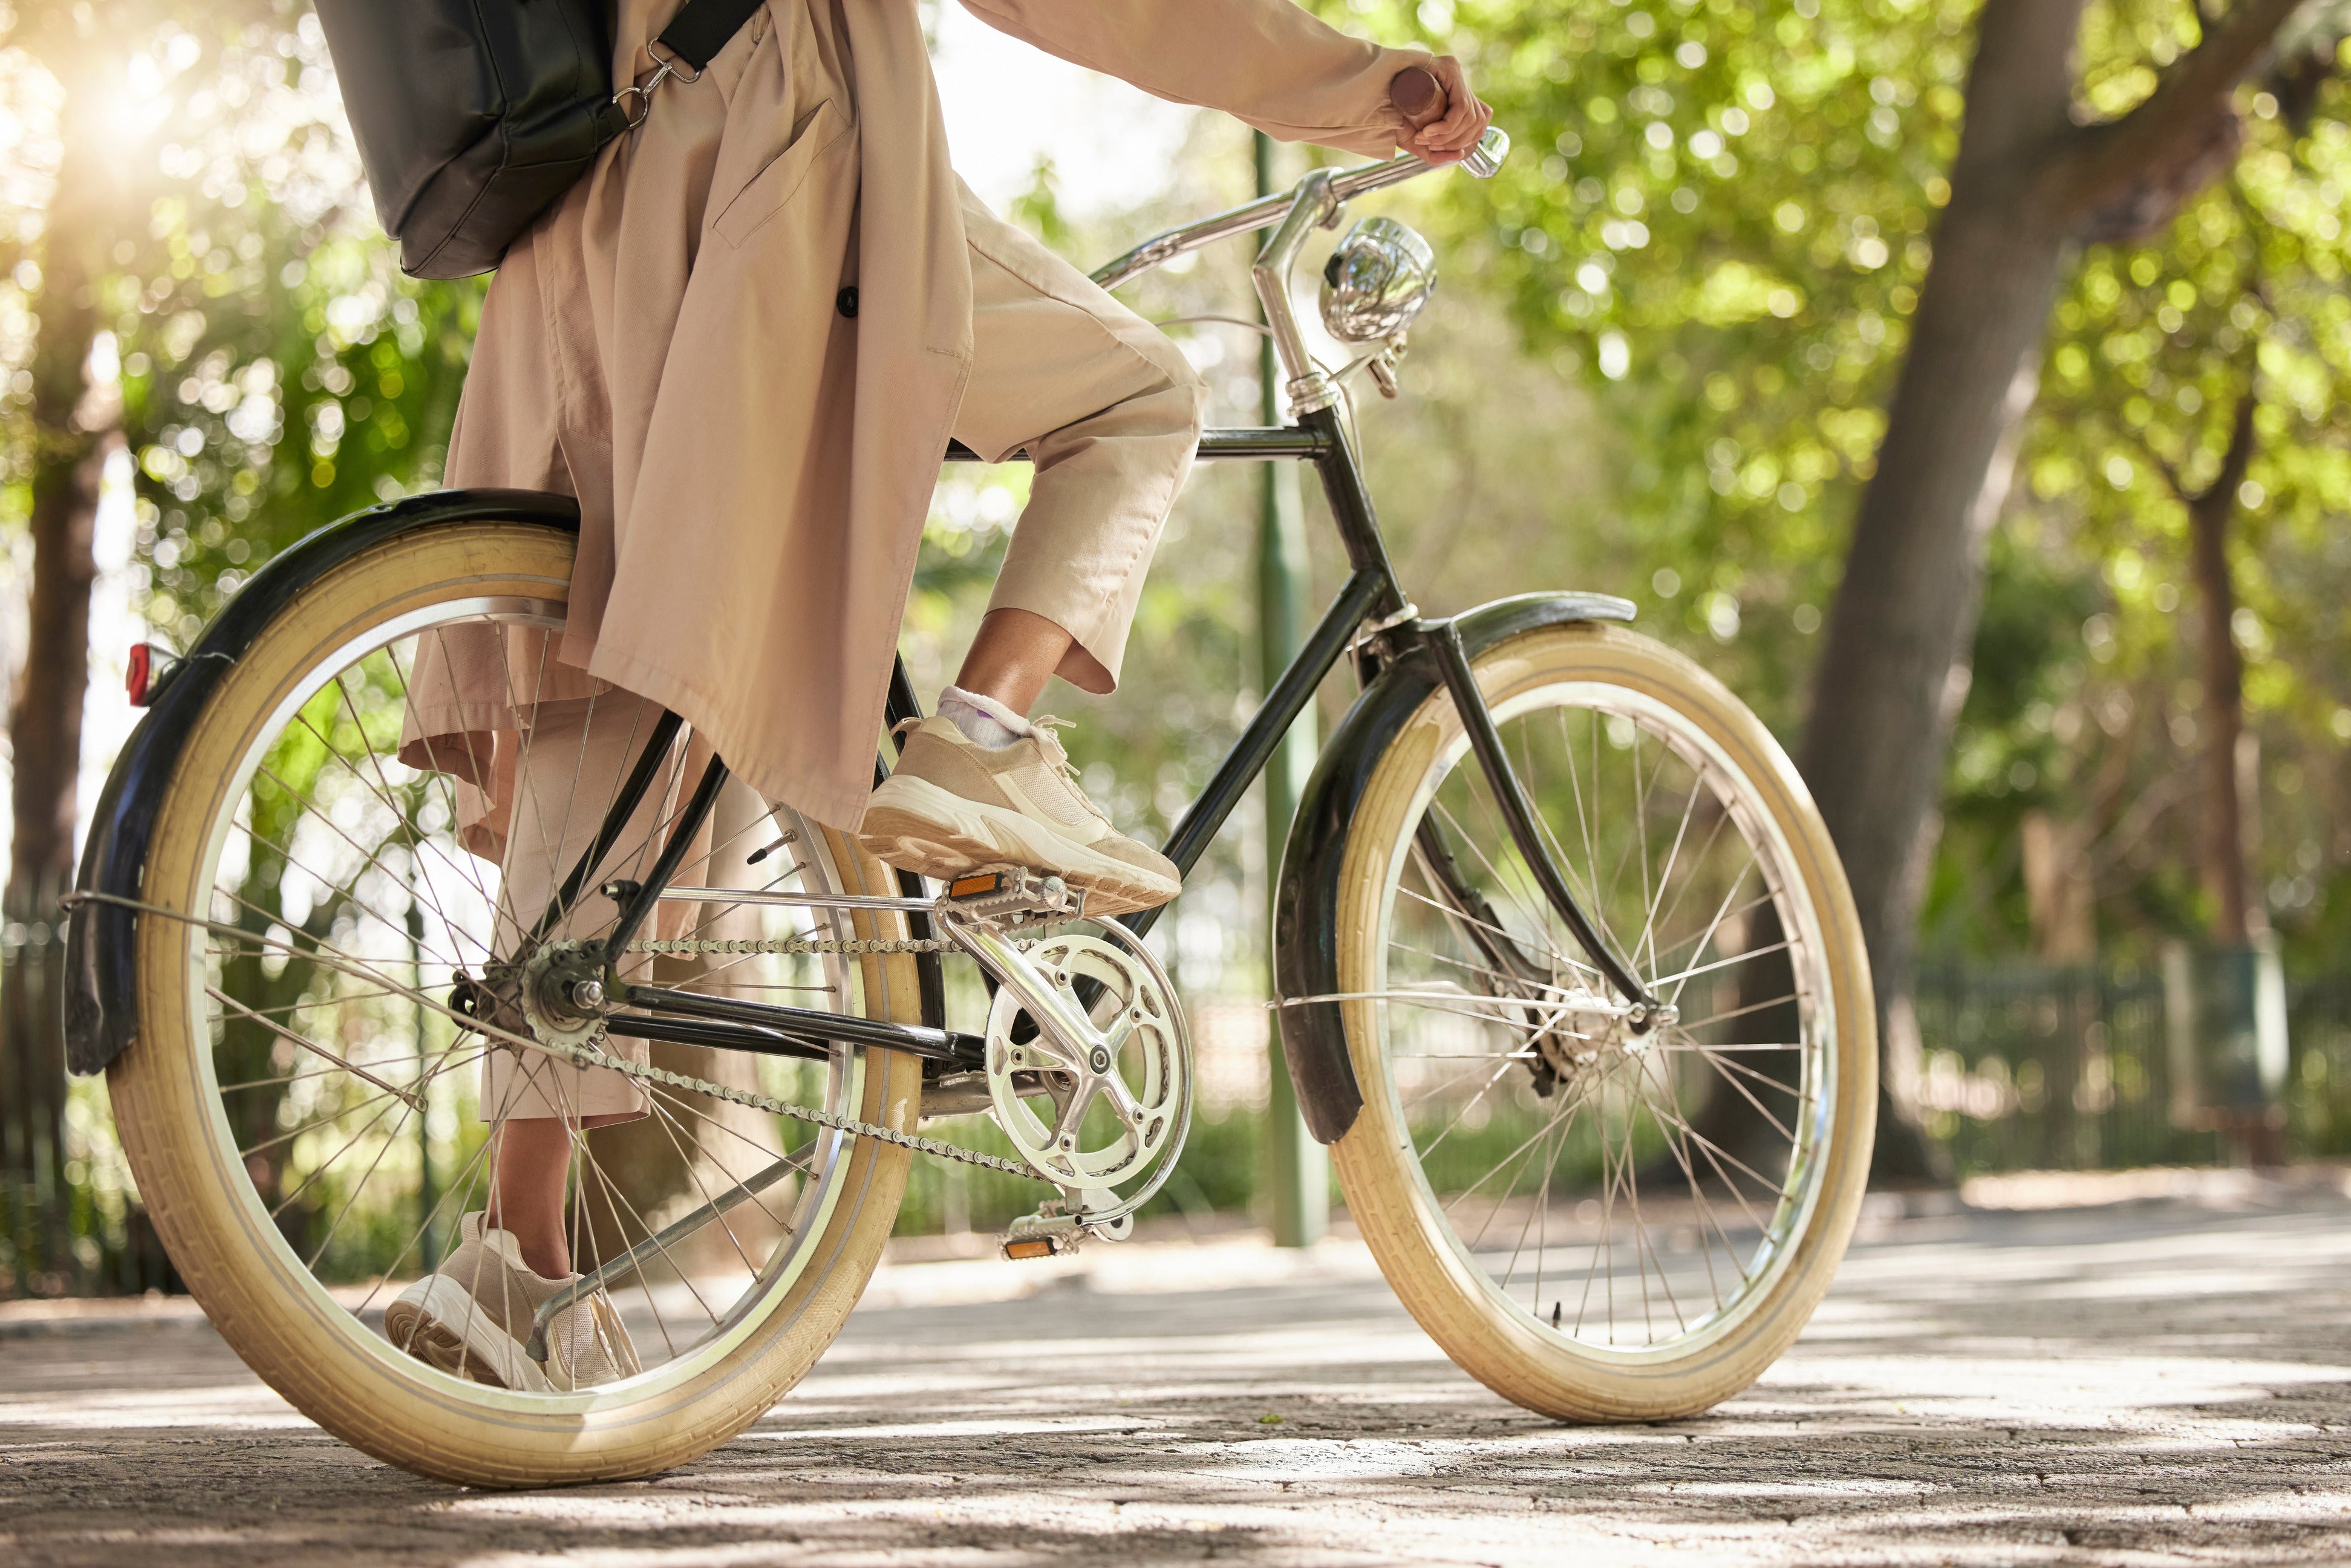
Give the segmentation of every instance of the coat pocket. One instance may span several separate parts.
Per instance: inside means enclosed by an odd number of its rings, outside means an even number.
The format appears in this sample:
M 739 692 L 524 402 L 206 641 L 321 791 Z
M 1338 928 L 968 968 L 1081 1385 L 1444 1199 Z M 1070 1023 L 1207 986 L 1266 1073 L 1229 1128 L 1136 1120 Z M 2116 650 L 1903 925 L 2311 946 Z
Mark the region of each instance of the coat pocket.
M 762 227 L 792 202 L 816 162 L 855 128 L 831 99 L 805 116 L 793 139 L 727 203 L 713 225 L 717 235 L 732 247 L 740 248 Z

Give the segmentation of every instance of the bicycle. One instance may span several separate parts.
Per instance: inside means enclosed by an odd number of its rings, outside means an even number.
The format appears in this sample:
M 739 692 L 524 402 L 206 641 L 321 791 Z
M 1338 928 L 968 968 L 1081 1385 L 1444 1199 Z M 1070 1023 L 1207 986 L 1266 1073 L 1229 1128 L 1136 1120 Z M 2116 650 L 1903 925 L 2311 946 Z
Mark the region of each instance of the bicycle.
M 150 709 L 107 782 L 71 906 L 69 1036 L 78 1070 L 105 1069 L 138 1188 L 188 1286 L 253 1370 L 325 1428 L 390 1463 L 457 1482 L 509 1486 L 651 1475 L 706 1451 L 767 1412 L 825 1351 L 876 1264 L 917 1153 L 1034 1179 L 1045 1199 L 1005 1238 L 1013 1257 L 1123 1237 L 1183 1146 L 1193 1094 L 1186 1015 L 1144 938 L 1160 911 L 1095 922 L 1050 878 L 993 866 L 939 888 L 880 865 L 846 836 L 734 784 L 715 756 L 695 770 L 676 716 L 654 720 L 612 799 L 570 802 L 600 828 L 544 913 L 506 909 L 448 770 L 405 768 L 392 753 L 423 640 L 487 624 L 518 683 L 563 622 L 577 516 L 560 497 L 482 490 L 413 497 L 325 528 L 259 570 L 146 696 Z M 1331 373 L 1309 355 L 1289 281 L 1305 240 L 1357 198 L 1426 171 L 1410 155 L 1334 173 L 1159 236 L 1095 274 L 1108 287 L 1205 245 L 1272 227 L 1252 277 L 1290 388 L 1292 423 L 1207 433 L 1203 459 L 1307 462 L 1320 477 L 1353 573 L 1165 846 L 1187 874 L 1331 668 L 1349 659 L 1362 688 L 1308 782 L 1278 881 L 1277 1019 L 1290 1073 L 1363 1236 L 1411 1313 L 1461 1366 L 1509 1399 L 1567 1420 L 1654 1420 L 1699 1412 L 1745 1387 L 1791 1343 L 1825 1290 L 1854 1226 L 1869 1158 L 1876 1070 L 1870 977 L 1842 867 L 1791 762 L 1755 716 L 1689 660 L 1627 630 L 1629 601 L 1591 593 L 1525 593 L 1443 621 L 1421 616 L 1393 574 Z M 400 1281 L 433 1271 L 455 1215 L 477 1205 L 490 1132 L 470 1118 L 469 1065 L 501 1049 L 632 1072 L 655 1108 L 647 1122 L 574 1136 L 569 1228 L 588 1273 L 535 1318 L 533 1358 L 557 1306 L 601 1291 L 643 1352 L 633 1375 L 586 1391 L 435 1370 L 386 1339 L 382 1307 Z M 1325 268 L 1325 319 L 1382 379 L 1432 277 L 1426 244 L 1389 219 L 1365 220 Z M 994 991 L 983 1026 L 951 1027 L 944 965 L 975 962 Z M 642 1067 L 607 1049 L 616 1037 L 660 1043 L 663 1061 Z M 594 907 L 590 936 L 546 941 L 563 911 Z M 919 714 L 902 664 L 887 716 Z M 520 743 L 511 767 L 575 771 Z M 986 1124 L 1009 1154 L 969 1146 Z

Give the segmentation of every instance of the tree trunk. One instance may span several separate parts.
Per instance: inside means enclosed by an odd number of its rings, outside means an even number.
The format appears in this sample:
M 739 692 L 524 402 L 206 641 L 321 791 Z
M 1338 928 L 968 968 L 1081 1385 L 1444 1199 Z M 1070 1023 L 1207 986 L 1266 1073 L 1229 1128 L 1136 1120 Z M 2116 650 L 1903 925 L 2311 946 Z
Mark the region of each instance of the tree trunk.
M 94 526 L 107 432 L 95 428 L 85 373 L 99 322 L 97 296 L 107 198 L 114 184 L 96 140 L 71 122 L 76 103 L 89 101 L 68 78 L 66 151 L 43 248 L 31 403 L 35 446 L 30 487 L 29 528 L 34 551 L 26 660 L 10 716 L 14 839 L 10 869 L 0 907 L 7 923 L 6 975 L 0 984 L 0 1087 L 6 1089 L 6 1169 L 40 1214 L 45 1288 L 61 1288 L 67 1265 L 62 1166 L 64 1080 L 60 1023 L 62 961 L 57 900 L 71 882 L 83 705 L 86 692 Z
M 2089 831 L 2085 823 L 2036 809 L 2025 812 L 2021 823 L 2022 859 L 2035 956 L 2045 963 L 2060 966 L 2085 966 L 2095 957 L 2095 891 L 2089 852 Z
M 2250 386 L 2239 402 L 2220 471 L 2208 488 L 2183 497 L 2189 518 L 2190 567 L 2199 593 L 2202 699 L 2199 738 L 2204 800 L 2202 858 L 2205 885 L 2212 905 L 2214 940 L 2225 947 L 2245 947 L 2257 933 L 2261 917 L 2250 895 L 2245 804 L 2240 785 L 2240 755 L 2243 739 L 2242 660 L 2233 635 L 2234 592 L 2226 550 L 2227 534 L 2256 442 L 2253 419 L 2258 399 Z
M 2241 0 L 2223 16 L 2203 18 L 2204 38 L 2136 109 L 2112 121 L 2077 125 L 2073 67 L 2083 0 L 1987 0 L 1979 16 L 1963 132 L 1907 355 L 1829 624 L 1800 760 L 1850 876 L 1876 980 L 1881 1042 L 1890 1040 L 1895 999 L 1907 990 L 1922 876 L 1949 737 L 1966 684 L 1980 598 L 1982 545 L 2008 495 L 2021 422 L 2033 401 L 2050 309 L 2074 246 L 2085 237 L 2117 240 L 2158 232 L 2232 159 L 2239 141 L 2231 90 L 2300 0 Z M 1936 1169 L 1916 1124 L 1882 1090 L 1875 1178 L 1934 1179 Z
M 1983 541 L 2008 493 L 2021 421 L 2033 399 L 2046 325 L 2069 245 L 2069 222 L 2043 197 L 2039 166 L 2048 142 L 2066 131 L 2072 84 L 2067 66 L 2080 0 L 1987 0 L 1968 90 L 1968 121 L 1875 475 L 1865 496 L 1821 661 L 1800 763 L 1846 864 L 1876 976 L 1880 1040 L 1889 1039 L 1888 1005 L 1907 988 L 1921 880 L 1908 874 L 1941 782 L 1942 760 L 1964 680 L 1978 609 Z M 1881 1094 L 1876 1175 L 1888 1179 L 1926 1179 L 1938 1175 L 1908 1111 Z

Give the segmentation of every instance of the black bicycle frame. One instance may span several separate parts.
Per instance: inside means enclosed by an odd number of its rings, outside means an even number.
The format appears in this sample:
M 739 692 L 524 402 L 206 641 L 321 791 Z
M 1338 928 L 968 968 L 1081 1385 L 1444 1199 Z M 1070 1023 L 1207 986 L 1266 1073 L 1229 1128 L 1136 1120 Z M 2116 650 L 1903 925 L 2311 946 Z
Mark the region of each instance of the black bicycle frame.
M 1163 852 L 1187 876 L 1330 672 L 1369 622 L 1380 627 L 1378 642 L 1360 653 L 1366 679 L 1383 663 L 1425 654 L 1436 660 L 1506 827 L 1546 900 L 1630 1009 L 1629 1024 L 1646 1029 L 1657 1005 L 1581 908 L 1557 863 L 1498 733 L 1458 637 L 1448 623 L 1420 621 L 1395 580 L 1366 486 L 1334 409 L 1303 414 L 1295 426 L 1211 430 L 1203 434 L 1197 455 L 1202 461 L 1298 460 L 1314 465 L 1350 564 L 1349 578 L 1166 841 Z M 966 1070 L 981 1064 L 980 1038 L 946 1030 L 935 977 L 925 976 L 923 1026 L 903 1025 L 801 1008 L 703 997 L 651 986 L 626 986 L 616 998 L 646 1013 L 608 1015 L 606 1027 L 614 1034 L 768 1054 L 822 1058 L 830 1044 L 883 1046 Z M 726 770 L 714 758 L 673 825 L 662 854 L 643 883 L 614 885 L 623 915 L 606 940 L 608 965 L 649 915 L 716 798 Z M 594 841 L 534 930 L 542 937 L 578 900 L 595 867 L 634 813 L 679 733 L 675 718 L 666 716 L 611 804 Z M 1486 906 L 1440 842 L 1423 842 L 1422 864 L 1442 893 L 1475 922 Z M 892 727 L 922 715 L 902 661 L 891 684 L 886 718 Z M 1548 978 L 1549 967 L 1527 955 L 1489 953 L 1508 973 Z M 1120 917 L 1138 936 L 1150 930 L 1165 905 Z M 977 455 L 956 443 L 945 455 L 948 462 L 977 462 Z M 901 887 L 919 897 L 920 880 L 902 875 Z M 1509 943 L 1494 920 L 1489 940 Z M 877 779 L 889 770 L 877 757 Z

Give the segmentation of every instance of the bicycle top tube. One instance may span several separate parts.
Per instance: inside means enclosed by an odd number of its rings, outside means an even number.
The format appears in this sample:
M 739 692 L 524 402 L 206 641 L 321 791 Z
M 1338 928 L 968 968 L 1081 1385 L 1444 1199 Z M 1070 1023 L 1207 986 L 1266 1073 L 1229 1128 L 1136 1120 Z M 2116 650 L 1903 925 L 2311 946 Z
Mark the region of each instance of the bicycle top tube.
M 1288 214 L 1301 188 L 1297 185 L 1151 238 L 1091 274 L 1092 282 L 1111 290 L 1180 256 L 1231 237 L 1273 226 Z M 1448 165 L 1429 164 L 1412 153 L 1330 174 L 1329 195 L 1334 206 Z M 1479 178 L 1491 173 L 1507 155 L 1510 139 L 1498 128 L 1489 128 L 1462 167 Z

